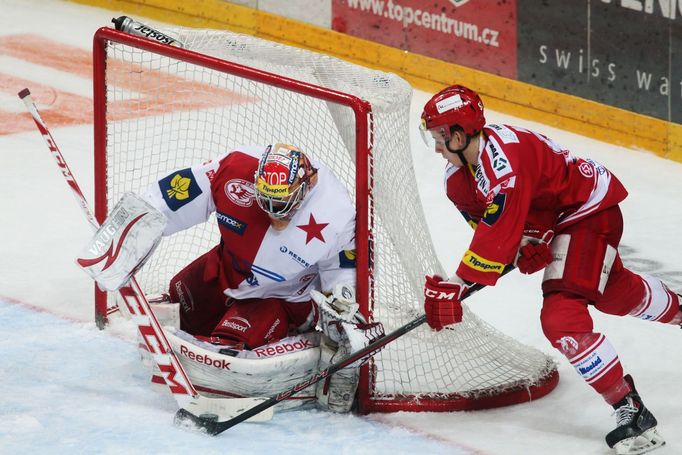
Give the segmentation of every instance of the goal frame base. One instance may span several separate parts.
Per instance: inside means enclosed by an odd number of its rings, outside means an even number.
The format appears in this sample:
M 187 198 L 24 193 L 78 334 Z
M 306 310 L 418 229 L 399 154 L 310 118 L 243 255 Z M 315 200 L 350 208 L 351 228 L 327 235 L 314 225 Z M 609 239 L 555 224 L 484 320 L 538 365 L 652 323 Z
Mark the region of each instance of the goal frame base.
M 425 395 L 394 395 L 385 400 L 377 397 L 361 399 L 358 404 L 358 412 L 364 415 L 371 413 L 416 412 L 442 412 L 465 411 L 491 409 L 529 402 L 539 399 L 553 391 L 559 383 L 560 376 L 557 369 L 553 369 L 548 375 L 530 387 L 520 386 L 497 393 L 493 390 L 483 390 L 469 397 L 456 394 L 441 395 L 436 398 Z M 363 376 L 367 373 L 363 371 Z

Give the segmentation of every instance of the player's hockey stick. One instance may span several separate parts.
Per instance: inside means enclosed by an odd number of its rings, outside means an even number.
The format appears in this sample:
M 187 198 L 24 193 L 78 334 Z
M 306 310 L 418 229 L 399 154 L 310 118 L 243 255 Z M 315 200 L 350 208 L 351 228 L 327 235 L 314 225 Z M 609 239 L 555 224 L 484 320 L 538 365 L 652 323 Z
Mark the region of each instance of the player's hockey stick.
M 152 355 L 166 383 L 181 409 L 199 415 L 210 415 L 214 418 L 223 420 L 242 415 L 245 409 L 261 402 L 266 398 L 210 398 L 199 394 L 195 389 L 176 355 L 173 351 L 161 327 L 136 279 L 132 277 L 128 284 L 119 289 L 122 299 L 136 324 L 147 348 Z M 41 116 L 27 88 L 24 88 L 19 94 L 53 156 L 61 172 L 89 222 L 95 230 L 100 226 L 86 200 L 82 191 Z M 272 416 L 272 412 L 252 420 L 269 420 Z
M 178 410 L 176 414 L 176 422 L 191 421 L 197 426 L 204 429 L 209 435 L 217 435 L 238 424 L 258 414 L 267 410 L 278 403 L 294 395 L 312 385 L 330 376 L 341 369 L 376 352 L 388 344 L 405 334 L 422 325 L 426 320 L 426 315 L 422 315 L 411 321 L 349 356 L 343 360 L 331 365 L 325 369 L 320 371 L 306 380 L 279 394 L 268 399 L 238 415 L 226 421 L 222 422 L 210 418 L 198 417 L 184 409 Z M 463 298 L 463 300 L 487 286 L 480 284 L 474 284 Z M 516 267 L 509 265 L 503 271 L 501 275 L 505 275 Z

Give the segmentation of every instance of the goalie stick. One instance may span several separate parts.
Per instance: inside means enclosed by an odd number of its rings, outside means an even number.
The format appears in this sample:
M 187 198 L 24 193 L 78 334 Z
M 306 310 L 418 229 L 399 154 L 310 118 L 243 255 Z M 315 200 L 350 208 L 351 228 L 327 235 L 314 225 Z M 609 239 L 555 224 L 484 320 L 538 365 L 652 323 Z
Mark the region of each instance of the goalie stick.
M 152 355 L 171 393 L 176 400 L 181 410 L 193 416 L 195 422 L 223 420 L 242 415 L 245 409 L 263 401 L 265 398 L 210 398 L 199 394 L 194 387 L 176 355 L 173 351 L 137 280 L 133 276 L 128 283 L 118 290 L 138 329 L 147 348 Z M 82 191 L 41 116 L 29 91 L 26 87 L 18 93 L 32 117 L 39 131 L 45 140 L 61 172 L 89 222 L 96 231 L 99 225 L 86 200 Z M 272 416 L 272 411 L 252 420 L 256 421 L 269 420 Z
M 310 386 L 330 376 L 339 370 L 371 354 L 375 353 L 386 345 L 423 324 L 426 320 L 426 315 L 423 314 L 381 338 L 371 343 L 364 348 L 350 355 L 344 359 L 318 372 L 314 375 L 289 389 L 269 398 L 265 401 L 226 421 L 221 422 L 215 419 L 205 418 L 198 418 L 184 409 L 177 410 L 175 419 L 177 424 L 187 421 L 191 421 L 197 426 L 204 429 L 209 435 L 217 435 L 238 424 L 258 414 L 267 410 L 281 401 L 287 399 Z M 463 300 L 487 286 L 478 283 L 471 286 L 469 292 L 461 299 Z M 507 265 L 500 276 L 505 275 L 514 269 L 514 265 Z

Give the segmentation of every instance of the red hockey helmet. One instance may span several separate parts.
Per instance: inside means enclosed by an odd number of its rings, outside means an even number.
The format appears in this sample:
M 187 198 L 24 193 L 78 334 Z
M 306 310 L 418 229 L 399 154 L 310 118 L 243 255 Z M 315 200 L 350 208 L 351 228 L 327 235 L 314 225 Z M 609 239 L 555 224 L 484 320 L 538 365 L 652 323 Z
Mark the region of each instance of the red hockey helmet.
M 435 94 L 425 105 L 422 114 L 422 132 L 432 132 L 437 133 L 445 139 L 449 141 L 451 128 L 455 126 L 461 127 L 466 135 L 471 136 L 481 131 L 485 124 L 484 107 L 479 95 L 475 91 L 460 85 L 452 85 Z

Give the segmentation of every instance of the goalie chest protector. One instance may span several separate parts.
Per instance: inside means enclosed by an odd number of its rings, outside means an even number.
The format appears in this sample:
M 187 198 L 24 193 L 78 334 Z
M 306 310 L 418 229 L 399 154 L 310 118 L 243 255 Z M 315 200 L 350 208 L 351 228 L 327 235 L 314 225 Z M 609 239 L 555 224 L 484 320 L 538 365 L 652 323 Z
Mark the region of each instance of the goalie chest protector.
M 354 249 L 354 210 L 347 192 L 328 169 L 315 164 L 318 169 L 318 182 L 309 192 L 285 229 L 278 231 L 271 227 L 269 217 L 258 205 L 255 199 L 254 174 L 258 165 L 258 158 L 264 149 L 232 151 L 222 160 L 211 180 L 211 190 L 216 209 L 216 215 L 221 237 L 222 272 L 230 289 L 227 294 L 235 298 L 281 297 L 289 301 L 308 301 L 310 284 L 319 279 L 319 263 L 323 261 L 327 269 L 337 268 L 341 251 Z

